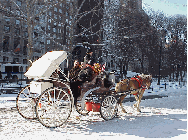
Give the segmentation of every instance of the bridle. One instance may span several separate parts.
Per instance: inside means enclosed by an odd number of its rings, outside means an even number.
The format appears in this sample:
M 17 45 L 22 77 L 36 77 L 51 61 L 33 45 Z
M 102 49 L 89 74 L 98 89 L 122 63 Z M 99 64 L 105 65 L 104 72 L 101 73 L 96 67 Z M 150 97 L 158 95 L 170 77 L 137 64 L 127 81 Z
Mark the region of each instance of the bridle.
M 142 80 L 146 82 L 142 83 L 145 84 L 142 86 L 146 89 L 149 89 L 152 82 L 152 78 L 148 77 L 147 77 L 144 79 Z M 148 83 L 150 83 L 149 87 L 148 85 L 147 82 Z

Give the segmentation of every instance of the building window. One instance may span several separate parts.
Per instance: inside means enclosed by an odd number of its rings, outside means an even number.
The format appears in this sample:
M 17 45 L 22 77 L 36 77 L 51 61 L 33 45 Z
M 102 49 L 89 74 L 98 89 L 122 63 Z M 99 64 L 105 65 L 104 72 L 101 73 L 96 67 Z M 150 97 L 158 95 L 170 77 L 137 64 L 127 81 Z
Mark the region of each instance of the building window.
M 13 58 L 13 63 L 18 63 L 19 62 L 19 58 Z
M 61 33 L 61 29 L 58 29 L 58 33 Z
M 8 10 L 11 11 L 11 6 L 9 6 L 5 8 Z
M 62 9 L 59 9 L 59 12 L 62 13 Z
M 5 56 L 3 56 L 3 62 L 8 62 L 9 58 Z
M 20 24 L 20 20 L 16 20 L 16 25 L 19 25 Z
M 10 23 L 10 19 L 8 18 L 4 20 L 8 23 Z
M 54 6 L 54 11 L 57 12 L 57 8 L 55 7 Z
M 48 26 L 48 30 L 50 30 L 51 29 L 49 24 Z
M 51 10 L 50 12 L 49 10 L 49 16 L 53 15 L 52 14 Z
M 19 7 L 20 5 L 21 7 L 22 3 L 21 1 L 17 1 L 16 3 Z
M 15 29 L 15 33 L 16 35 L 20 35 L 20 30 L 16 28 Z
M 24 36 L 27 37 L 28 37 L 28 32 L 24 32 Z
M 23 48 L 23 55 L 27 55 L 27 47 L 25 45 Z M 27 59 L 26 58 L 26 60 L 27 60 Z
M 16 14 L 19 15 L 20 15 L 20 11 L 16 10 Z
M 3 39 L 3 52 L 7 52 L 9 49 L 9 37 L 7 36 L 6 35 Z
M 59 15 L 59 20 L 61 20 L 61 15 Z
M 57 15 L 55 14 L 54 13 L 54 18 L 57 19 Z
M 6 26 L 5 24 L 4 29 L 5 32 L 10 32 L 10 26 Z
M 47 40 L 47 44 L 50 44 L 50 40 Z

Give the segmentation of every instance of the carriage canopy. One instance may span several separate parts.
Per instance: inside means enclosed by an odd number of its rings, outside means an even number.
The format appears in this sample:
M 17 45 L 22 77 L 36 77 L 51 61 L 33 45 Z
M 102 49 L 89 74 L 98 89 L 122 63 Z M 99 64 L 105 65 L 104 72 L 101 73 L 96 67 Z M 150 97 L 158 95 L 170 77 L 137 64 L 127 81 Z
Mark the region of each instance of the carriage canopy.
M 24 75 L 30 79 L 34 78 L 35 79 L 48 79 L 51 75 L 59 66 L 67 57 L 67 52 L 65 51 L 50 51 L 52 52 L 48 52 L 40 58 L 34 62 L 33 62 L 31 67 L 29 69 Z

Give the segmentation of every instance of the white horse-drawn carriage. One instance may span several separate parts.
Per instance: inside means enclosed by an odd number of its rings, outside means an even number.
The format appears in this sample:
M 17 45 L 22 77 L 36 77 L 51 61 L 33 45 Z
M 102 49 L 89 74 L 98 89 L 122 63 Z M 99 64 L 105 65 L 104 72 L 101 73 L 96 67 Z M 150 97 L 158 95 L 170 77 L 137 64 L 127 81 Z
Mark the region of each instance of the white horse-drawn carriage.
M 117 109 L 118 97 L 113 90 L 110 90 L 113 85 L 114 85 L 115 79 L 110 79 L 106 73 L 102 71 L 94 75 L 93 79 L 92 81 L 83 83 L 81 87 L 81 95 L 75 103 L 72 91 L 70 87 L 70 82 L 66 75 L 62 71 L 59 66 L 67 57 L 67 53 L 64 51 L 53 51 L 47 53 L 40 58 L 36 61 L 32 63 L 32 65 L 29 69 L 25 74 L 28 79 L 32 79 L 29 85 L 22 89 L 19 93 L 16 100 L 16 106 L 18 111 L 21 116 L 27 119 L 38 119 L 40 123 L 47 127 L 57 127 L 63 125 L 67 120 L 71 114 L 74 106 L 79 113 L 83 115 L 88 115 L 89 111 L 93 111 L 100 112 L 101 116 L 106 120 L 113 119 L 117 113 Z M 63 75 L 64 78 L 59 78 Z M 105 83 L 105 80 L 109 82 Z

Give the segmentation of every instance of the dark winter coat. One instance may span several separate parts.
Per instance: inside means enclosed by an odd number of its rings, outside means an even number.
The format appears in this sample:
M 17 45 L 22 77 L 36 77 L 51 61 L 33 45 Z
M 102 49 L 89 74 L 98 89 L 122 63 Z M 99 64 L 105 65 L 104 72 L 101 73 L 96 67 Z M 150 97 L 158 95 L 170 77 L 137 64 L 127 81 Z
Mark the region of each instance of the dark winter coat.
M 76 80 L 78 77 L 78 75 L 81 69 L 78 67 L 73 67 L 69 72 L 69 79 L 72 81 L 76 81 Z
M 89 81 L 90 82 L 93 78 L 94 71 L 93 71 L 91 67 L 88 67 L 84 68 L 84 69 L 80 71 L 78 76 L 80 80 L 84 83 L 84 82 Z

